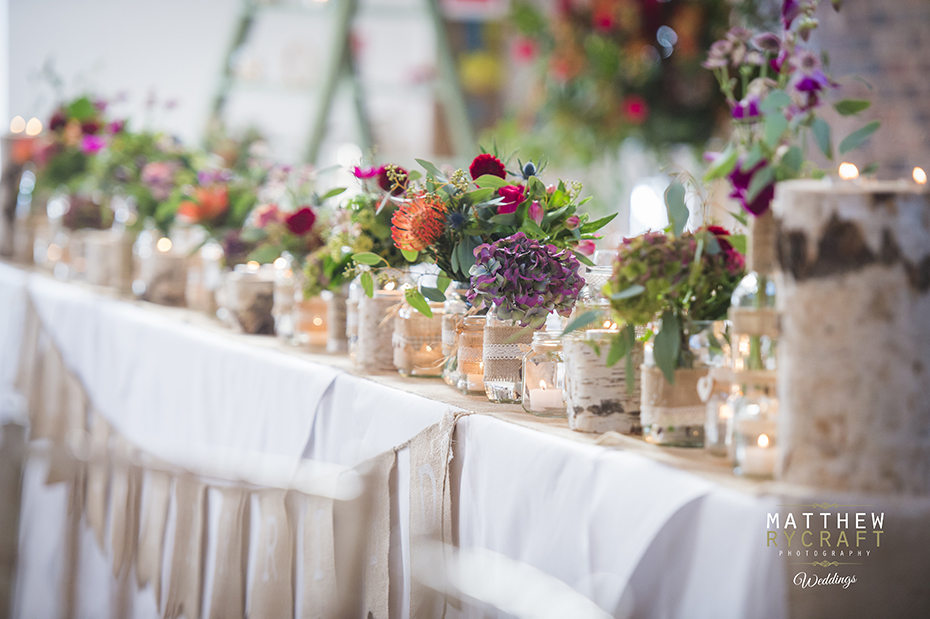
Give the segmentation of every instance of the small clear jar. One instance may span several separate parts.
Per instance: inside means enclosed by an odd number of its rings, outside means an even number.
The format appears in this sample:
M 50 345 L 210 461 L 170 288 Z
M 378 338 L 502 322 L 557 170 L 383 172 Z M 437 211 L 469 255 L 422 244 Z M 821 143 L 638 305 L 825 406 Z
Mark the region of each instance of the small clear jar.
M 298 286 L 293 267 L 294 259 L 290 254 L 284 253 L 274 264 L 274 274 L 273 313 L 276 335 L 285 342 L 292 343 L 295 335 L 295 315 L 294 310 Z
M 501 319 L 497 317 L 495 306 L 487 315 L 484 330 L 483 353 L 485 393 L 490 401 L 498 403 L 521 403 L 523 388 L 522 363 L 523 357 L 530 348 L 534 332 L 532 328 L 520 326 L 518 322 L 511 319 Z
M 610 302 L 604 294 L 603 290 L 612 273 L 612 266 L 587 266 L 584 275 L 585 284 L 581 290 L 571 315 L 572 319 L 592 311 L 599 312 L 598 320 L 590 324 L 586 329 L 613 329 L 617 326 L 612 319 Z
M 451 386 L 457 386 L 460 376 L 457 365 L 457 340 L 459 323 L 471 306 L 465 298 L 470 285 L 466 282 L 452 282 L 445 291 L 445 300 L 443 304 L 442 335 L 442 349 L 445 360 L 442 372 L 442 376 L 445 382 Z
M 733 422 L 733 441 L 736 463 L 735 474 L 760 478 L 770 478 L 774 476 L 778 458 L 778 400 L 765 396 L 740 398 Z
M 356 276 L 349 285 L 348 293 L 345 303 L 346 324 L 345 333 L 347 344 L 347 348 L 350 359 L 354 362 L 356 358 L 358 338 L 358 308 L 359 300 L 364 293 L 359 280 Z
M 399 310 L 394 320 L 394 329 L 392 343 L 394 352 L 393 363 L 401 375 L 407 377 L 441 377 L 444 358 L 441 341 L 442 337 L 443 303 L 428 303 L 433 314 L 429 318 L 405 302 Z
M 483 377 L 483 345 L 486 317 L 482 315 L 474 315 L 470 316 L 464 316 L 458 324 L 457 331 L 458 340 L 457 357 L 458 380 L 456 385 L 459 391 L 465 394 L 485 394 L 485 389 Z
M 326 346 L 328 335 L 327 317 L 328 309 L 326 301 L 319 295 L 308 299 L 303 297 L 303 292 L 300 287 L 296 290 L 293 311 L 293 333 L 292 342 L 296 345 L 307 345 L 321 348 Z
M 541 417 L 566 417 L 565 392 L 565 366 L 560 332 L 550 331 L 534 332 L 530 351 L 524 356 L 522 369 L 523 380 L 522 404 L 525 411 Z

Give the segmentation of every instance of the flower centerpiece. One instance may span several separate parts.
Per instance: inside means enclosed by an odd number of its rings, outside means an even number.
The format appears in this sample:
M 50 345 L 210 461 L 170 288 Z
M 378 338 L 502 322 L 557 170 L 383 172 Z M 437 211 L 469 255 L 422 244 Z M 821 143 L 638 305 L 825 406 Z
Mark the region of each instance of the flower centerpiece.
M 247 178 L 235 176 L 231 171 L 224 169 L 206 168 L 198 171 L 192 181 L 176 187 L 167 201 L 160 206 L 156 213 L 156 219 L 173 213 L 178 222 L 202 227 L 210 238 L 216 240 L 223 239 L 227 234 L 241 229 L 257 201 L 257 189 L 253 181 Z
M 724 319 L 730 306 L 731 295 L 745 272 L 744 256 L 734 247 L 736 239 L 720 226 L 706 226 L 692 233 L 684 230 L 687 212 L 669 208 L 671 222 L 666 231 L 625 239 L 619 249 L 612 276 L 605 288 L 605 294 L 610 300 L 615 320 L 621 327 L 613 339 L 607 358 L 608 366 L 626 357 L 626 387 L 631 393 L 635 384 L 632 350 L 636 344 L 636 327 L 659 325 L 658 329 L 646 328 L 644 337 L 652 348 L 655 368 L 647 362 L 642 371 L 642 425 L 648 439 L 658 443 L 690 446 L 703 444 L 704 409 L 696 392 L 697 380 L 707 372 L 690 347 L 691 338 L 707 328 L 710 322 Z M 667 200 L 671 201 L 684 193 L 673 189 Z
M 148 131 L 134 132 L 124 123 L 117 132 L 113 133 L 106 146 L 91 163 L 90 170 L 96 188 L 108 195 L 120 195 L 129 201 L 136 215 L 126 224 L 130 229 L 139 230 L 150 220 L 163 234 L 167 234 L 174 217 L 172 209 L 159 209 L 160 205 L 168 201 L 175 187 L 194 181 L 194 155 L 183 148 L 178 140 L 166 135 Z
M 489 400 L 496 402 L 520 402 L 523 392 L 523 357 L 533 337 L 533 331 L 541 328 L 552 311 L 568 317 L 584 282 L 579 273 L 580 263 L 572 251 L 530 238 L 523 232 L 478 247 L 475 252 L 476 264 L 471 267 L 471 286 L 467 298 L 477 305 L 485 304 L 489 306 L 484 332 L 482 355 L 484 388 Z
M 808 160 L 803 149 L 812 140 L 826 159 L 833 160 L 834 152 L 842 155 L 862 145 L 880 126 L 880 121 L 872 121 L 844 138 L 835 151 L 830 126 L 820 115 L 839 83 L 829 76 L 825 61 L 806 45 L 818 22 L 813 16 L 820 1 L 783 0 L 782 7 L 781 32 L 755 32 L 743 27 L 732 28 L 724 38 L 713 43 L 703 66 L 713 71 L 730 108 L 734 127 L 730 141 L 721 153 L 707 153 L 711 163 L 704 180 L 727 177 L 732 187 L 732 197 L 738 201 L 746 212 L 758 217 L 767 213 L 773 197 L 775 182 L 802 177 L 820 178 L 826 173 Z M 870 107 L 870 101 L 847 99 L 833 102 L 833 110 L 844 116 L 857 115 Z M 833 0 L 834 7 L 838 9 L 840 0 Z M 865 173 L 875 171 L 870 166 Z
M 640 136 L 646 144 L 658 146 L 683 143 L 702 144 L 710 137 L 723 103 L 708 76 L 700 71 L 701 51 L 727 28 L 732 5 L 724 0 L 675 0 L 671 2 L 629 2 L 625 0 L 599 0 L 595 2 L 558 2 L 550 16 L 538 4 L 522 0 L 514 3 L 511 19 L 519 34 L 514 51 L 518 62 L 535 63 L 540 77 L 538 104 L 521 110 L 518 116 L 498 129 L 503 137 L 534 136 L 555 140 L 559 148 L 587 161 L 606 151 L 614 150 L 626 137 Z
M 482 153 L 473 160 L 467 171 L 459 169 L 447 175 L 429 161 L 417 160 L 426 173 L 421 183 L 409 182 L 404 193 L 389 198 L 398 204 L 392 219 L 392 238 L 409 263 L 427 262 L 436 264 L 440 268 L 439 288 L 422 286 L 407 292 L 407 301 L 425 313 L 429 308 L 424 297 L 434 301 L 444 301 L 444 291 L 451 281 L 467 282 L 476 260 L 476 251 L 479 246 L 522 233 L 524 237 L 546 243 L 574 254 L 579 261 L 591 264 L 585 254 L 593 253 L 596 232 L 614 218 L 615 214 L 593 221 L 578 209 L 589 199 L 579 199 L 582 186 L 578 183 L 546 185 L 539 177 L 545 166 L 531 162 L 518 162 L 518 170 L 511 171 L 503 160 L 491 153 Z M 364 254 L 356 257 L 357 262 L 376 267 L 381 262 Z

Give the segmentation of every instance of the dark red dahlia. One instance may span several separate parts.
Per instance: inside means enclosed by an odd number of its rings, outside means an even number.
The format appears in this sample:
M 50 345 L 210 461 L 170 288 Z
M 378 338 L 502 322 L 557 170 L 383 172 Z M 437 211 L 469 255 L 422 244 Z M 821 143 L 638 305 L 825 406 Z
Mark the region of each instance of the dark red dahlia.
M 309 232 L 313 227 L 316 217 L 312 209 L 306 206 L 299 209 L 295 212 L 287 216 L 285 220 L 285 224 L 289 231 L 296 235 L 301 236 Z
M 82 133 L 85 135 L 94 135 L 99 132 L 101 127 L 99 123 L 95 121 L 84 121 L 81 126 Z
M 469 169 L 472 179 L 477 179 L 481 176 L 486 175 L 492 175 L 504 179 L 506 175 L 505 165 L 495 156 L 487 153 L 482 153 L 475 158 L 470 165 Z
M 67 120 L 62 110 L 58 109 L 52 116 L 49 121 L 49 129 L 52 131 L 57 131 L 63 128 L 66 124 Z
M 722 251 L 727 252 L 732 249 L 732 244 L 723 238 L 730 235 L 730 232 L 721 226 L 714 225 L 706 226 L 708 231 L 714 234 Z

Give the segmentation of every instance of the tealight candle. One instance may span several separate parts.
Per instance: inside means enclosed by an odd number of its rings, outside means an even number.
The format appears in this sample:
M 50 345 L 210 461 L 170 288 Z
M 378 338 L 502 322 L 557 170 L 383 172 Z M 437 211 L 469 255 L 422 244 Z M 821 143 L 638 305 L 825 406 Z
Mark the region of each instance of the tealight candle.
M 740 468 L 743 475 L 762 477 L 770 477 L 774 475 L 777 454 L 775 449 L 770 444 L 767 434 L 762 434 L 758 437 L 756 445 L 747 445 L 743 447 L 742 456 L 740 460 Z
M 535 411 L 540 411 L 550 409 L 562 409 L 564 406 L 562 389 L 548 387 L 545 381 L 540 381 L 538 389 L 529 389 L 530 407 Z

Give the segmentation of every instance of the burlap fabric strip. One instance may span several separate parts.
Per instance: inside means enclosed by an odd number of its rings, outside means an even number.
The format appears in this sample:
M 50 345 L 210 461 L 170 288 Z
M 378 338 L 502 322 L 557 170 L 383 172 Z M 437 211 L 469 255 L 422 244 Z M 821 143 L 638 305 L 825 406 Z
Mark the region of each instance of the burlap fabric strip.
M 220 514 L 217 535 L 214 578 L 211 594 L 210 619 L 222 619 L 245 616 L 245 600 L 250 513 L 250 493 L 243 488 L 235 487 L 222 487 L 217 489 L 221 497 Z
M 203 554 L 205 542 L 206 513 L 205 484 L 189 475 L 183 475 L 177 478 L 175 488 L 175 500 L 177 517 L 168 595 L 164 613 L 165 619 L 175 619 L 183 614 L 186 619 L 200 619 L 203 579 Z
M 675 381 L 673 385 L 667 382 L 662 371 L 657 368 L 643 366 L 641 371 L 642 393 L 641 419 L 643 426 L 656 424 L 660 426 L 683 426 L 694 425 L 703 426 L 706 415 L 706 408 L 701 401 L 697 391 L 697 382 L 708 373 L 708 369 L 679 369 L 675 371 Z
M 486 324 L 484 329 L 482 357 L 484 365 L 483 369 L 485 382 L 493 381 L 520 382 L 522 373 L 522 359 L 526 351 L 530 349 L 534 331 L 530 328 L 521 327 L 517 325 L 506 325 Z
M 172 481 L 172 477 L 165 472 L 150 470 L 144 473 L 142 502 L 144 507 L 141 513 L 140 531 L 136 559 L 136 575 L 138 586 L 142 589 L 150 583 L 153 587 L 157 607 L 161 607 L 161 579 L 165 532 L 168 515 Z

